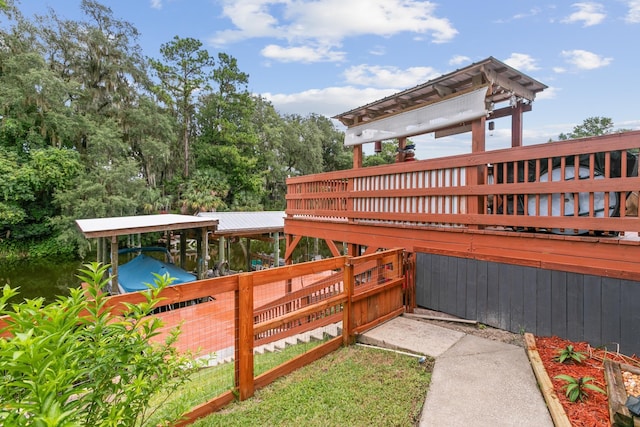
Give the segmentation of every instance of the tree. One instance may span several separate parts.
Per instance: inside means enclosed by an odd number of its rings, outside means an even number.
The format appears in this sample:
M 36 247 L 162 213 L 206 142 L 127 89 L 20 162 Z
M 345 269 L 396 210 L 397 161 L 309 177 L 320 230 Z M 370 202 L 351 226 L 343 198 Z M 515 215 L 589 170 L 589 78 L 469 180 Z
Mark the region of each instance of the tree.
M 137 161 L 146 180 L 147 186 L 152 189 L 163 183 L 163 179 L 169 175 L 169 170 L 172 166 L 170 141 L 175 141 L 177 137 L 178 126 L 171 113 L 157 104 L 151 97 L 141 96 L 137 102 L 137 108 L 131 108 L 124 110 L 122 114 L 123 128 L 123 138 L 129 147 L 130 153 Z
M 303 175 L 318 173 L 323 171 L 322 156 L 322 136 L 317 128 L 305 118 L 299 115 L 289 115 L 284 117 L 285 125 L 285 131 L 283 137 L 283 152 L 282 163 L 286 168 L 287 174 L 292 176 Z
M 156 93 L 161 101 L 172 107 L 180 124 L 183 167 L 183 175 L 185 179 L 189 177 L 190 149 L 193 117 L 196 112 L 195 93 L 199 91 L 205 93 L 210 87 L 210 82 L 213 76 L 212 69 L 215 63 L 214 59 L 210 57 L 208 52 L 202 48 L 202 43 L 198 40 L 191 38 L 182 38 L 175 36 L 173 40 L 162 45 L 160 49 L 164 62 L 150 59 L 150 64 L 155 71 L 160 81 L 159 85 L 156 89 Z
M 352 151 L 344 146 L 344 132 L 337 130 L 329 118 L 316 114 L 312 114 L 307 117 L 309 122 L 313 123 L 322 136 L 321 143 L 322 147 L 323 171 L 333 171 L 350 169 L 353 164 L 353 158 Z
M 225 177 L 217 170 L 213 169 L 201 170 L 196 171 L 188 182 L 185 189 L 182 194 L 181 204 L 183 214 L 191 213 L 196 214 L 200 212 L 215 211 L 225 207 L 224 199 L 229 191 L 229 185 Z
M 284 210 L 285 206 L 286 184 L 287 173 L 281 161 L 283 153 L 283 137 L 286 131 L 284 121 L 269 101 L 261 97 L 255 97 L 252 118 L 256 131 L 258 142 L 256 149 L 258 162 L 256 168 L 263 182 L 263 193 L 261 202 L 266 210 Z
M 611 118 L 597 116 L 599 117 L 590 117 L 585 119 L 582 124 L 575 126 L 572 132 L 568 134 L 561 133 L 558 137 L 559 140 L 564 140 L 581 138 L 591 136 L 596 136 L 605 135 L 613 132 L 613 122 Z
M 248 75 L 240 70 L 236 58 L 221 52 L 218 56 L 218 64 L 213 73 L 213 81 L 215 85 L 211 93 L 203 94 L 200 98 L 201 107 L 198 116 L 198 138 L 195 150 L 196 168 L 218 170 L 226 179 L 230 187 L 224 201 L 227 207 L 234 209 L 243 209 L 243 203 L 249 203 L 258 209 L 256 201 L 261 199 L 262 180 L 257 168 L 258 136 L 253 122 L 254 100 L 247 90 Z
M 398 144 L 396 140 L 390 141 L 382 141 L 382 150 L 380 153 L 376 153 L 372 155 L 365 155 L 363 161 L 363 167 L 368 167 L 395 163 L 395 160 L 397 152 Z

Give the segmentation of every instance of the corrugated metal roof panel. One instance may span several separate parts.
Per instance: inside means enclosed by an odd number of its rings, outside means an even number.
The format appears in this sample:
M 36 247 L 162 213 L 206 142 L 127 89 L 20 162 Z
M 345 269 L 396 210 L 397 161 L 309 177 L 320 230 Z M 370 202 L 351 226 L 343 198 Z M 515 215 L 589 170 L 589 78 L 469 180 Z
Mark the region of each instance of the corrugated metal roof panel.
M 82 219 L 76 220 L 76 224 L 84 235 L 88 238 L 115 236 L 139 233 L 144 233 L 157 231 L 186 229 L 206 227 L 213 230 L 217 224 L 216 218 L 205 218 L 187 215 L 167 214 L 159 214 L 157 215 L 149 215 L 118 217 L 104 218 Z
M 284 229 L 284 223 L 285 211 L 263 211 L 261 212 L 207 212 L 199 213 L 197 216 L 217 219 L 219 223 L 217 229 L 214 234 L 219 235 L 233 235 L 237 236 L 257 234 L 263 234 L 273 232 L 282 232 Z

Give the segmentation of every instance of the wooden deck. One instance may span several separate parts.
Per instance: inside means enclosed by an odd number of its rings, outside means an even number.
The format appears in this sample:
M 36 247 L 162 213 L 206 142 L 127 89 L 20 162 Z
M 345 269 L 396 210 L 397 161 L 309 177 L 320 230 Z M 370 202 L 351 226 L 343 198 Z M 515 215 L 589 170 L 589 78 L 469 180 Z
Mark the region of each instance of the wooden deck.
M 535 145 L 429 160 L 417 161 L 291 178 L 287 181 L 288 187 L 285 232 L 289 237 L 288 257 L 292 253 L 298 236 L 323 238 L 337 254 L 343 242 L 349 244 L 354 255 L 363 247 L 370 251 L 380 248 L 401 247 L 411 252 L 427 252 L 531 266 L 547 267 L 563 271 L 576 271 L 640 281 L 640 238 L 640 218 L 624 213 L 628 193 L 640 189 L 640 180 L 634 167 L 640 140 L 640 132 L 634 131 L 600 137 Z M 550 200 L 562 199 L 557 212 L 552 212 Z M 561 178 L 545 176 L 545 171 L 558 169 Z M 582 165 L 587 175 L 573 180 Z

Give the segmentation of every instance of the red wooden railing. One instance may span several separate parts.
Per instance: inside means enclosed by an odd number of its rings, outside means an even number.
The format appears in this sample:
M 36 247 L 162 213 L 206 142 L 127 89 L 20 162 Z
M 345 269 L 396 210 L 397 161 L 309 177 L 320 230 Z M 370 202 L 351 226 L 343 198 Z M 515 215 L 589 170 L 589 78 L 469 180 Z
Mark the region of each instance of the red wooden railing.
M 640 190 L 640 179 L 637 175 L 636 154 L 640 145 L 640 130 L 597 137 L 527 146 L 465 155 L 296 177 L 287 179 L 287 217 L 311 221 L 331 221 L 355 224 L 382 224 L 389 227 L 400 226 L 481 228 L 518 228 L 551 231 L 567 234 L 607 231 L 617 232 L 640 231 L 640 220 L 624 215 L 628 192 Z
M 179 349 L 192 351 L 199 355 L 211 354 L 229 345 L 233 348 L 235 368 L 234 375 L 235 389 L 224 393 L 192 409 L 176 425 L 188 425 L 195 420 L 221 408 L 238 397 L 243 400 L 253 395 L 254 390 L 353 341 L 355 335 L 403 312 L 403 289 L 405 282 L 403 267 L 403 249 L 395 249 L 355 258 L 345 256 L 198 281 L 165 288 L 159 295 L 162 306 L 175 305 L 185 301 L 202 300 L 206 302 L 160 313 L 155 315 L 164 321 L 164 333 L 155 338 L 162 340 L 171 329 L 180 326 L 181 332 L 177 345 Z M 329 324 L 342 322 L 342 334 L 271 370 L 258 376 L 254 375 L 254 347 Z M 126 310 L 126 304 L 137 304 L 146 300 L 142 293 L 129 293 L 108 297 L 105 308 L 116 315 Z M 287 286 L 297 281 L 299 289 L 286 292 Z M 0 318 L 0 329 L 10 327 L 6 318 Z M 11 329 L 5 329 L 3 336 L 11 336 Z M 305 286 L 301 283 L 303 278 L 312 282 Z

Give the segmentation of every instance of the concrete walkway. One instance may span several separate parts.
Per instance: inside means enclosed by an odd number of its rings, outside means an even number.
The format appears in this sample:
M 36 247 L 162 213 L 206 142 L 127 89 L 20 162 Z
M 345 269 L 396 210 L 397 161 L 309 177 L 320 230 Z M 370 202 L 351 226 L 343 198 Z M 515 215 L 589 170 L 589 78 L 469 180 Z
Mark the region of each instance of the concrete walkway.
M 393 319 L 359 336 L 358 342 L 435 357 L 436 361 L 419 426 L 424 427 L 482 426 L 501 427 L 514 426 L 553 427 L 553 423 L 541 394 L 524 348 L 471 335 L 401 316 Z

